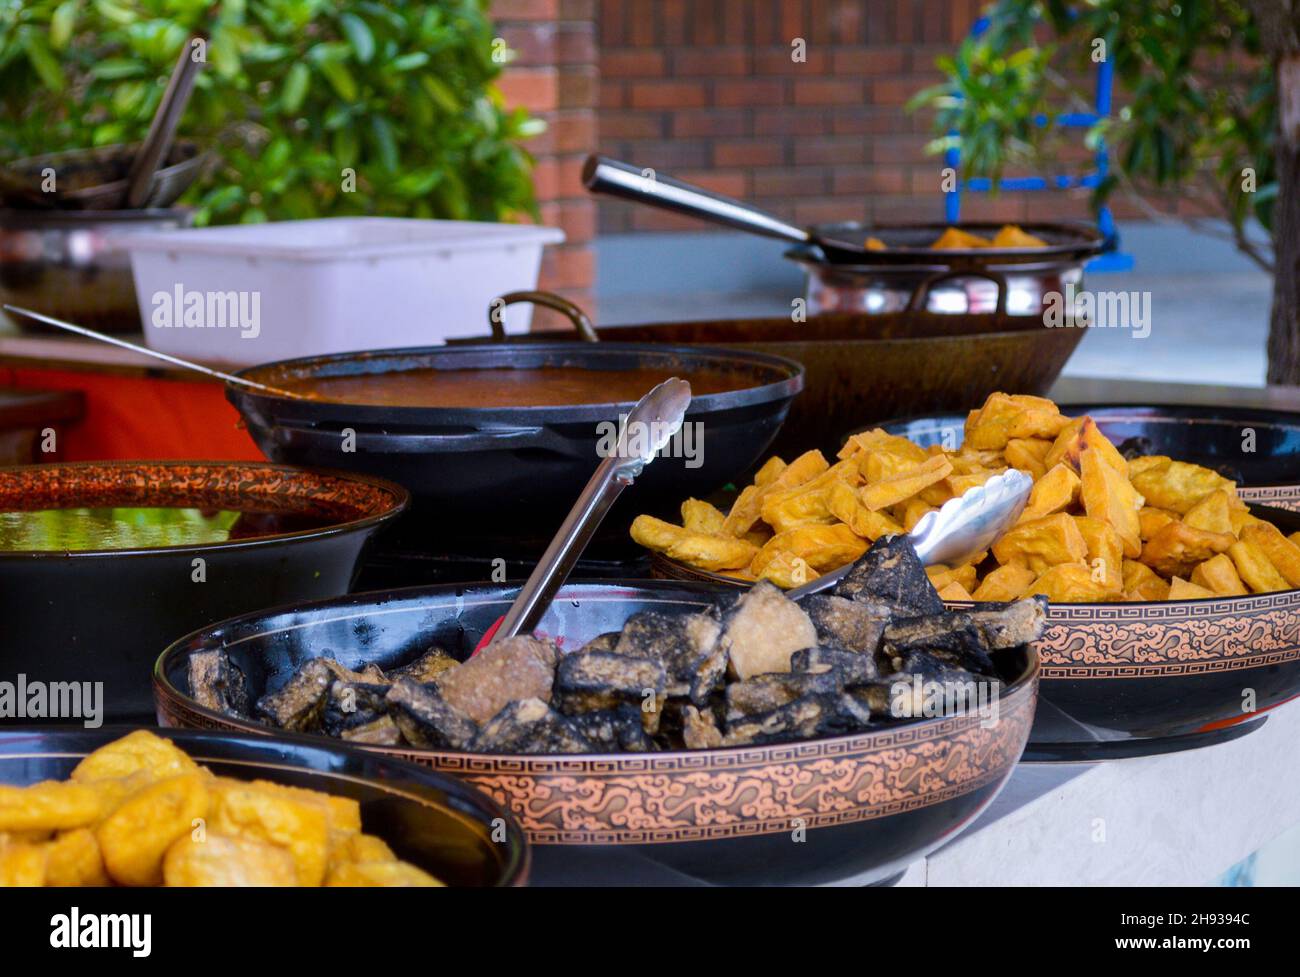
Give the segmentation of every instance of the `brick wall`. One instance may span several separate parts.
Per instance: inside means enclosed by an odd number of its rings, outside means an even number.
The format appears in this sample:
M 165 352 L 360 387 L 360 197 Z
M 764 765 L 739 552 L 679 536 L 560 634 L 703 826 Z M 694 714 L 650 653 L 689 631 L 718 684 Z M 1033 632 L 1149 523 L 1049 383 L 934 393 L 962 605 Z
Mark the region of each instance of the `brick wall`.
M 794 221 L 942 219 L 938 158 L 924 151 L 932 135 L 927 115 L 906 113 L 903 106 L 916 91 L 941 79 L 933 65 L 937 55 L 951 52 L 978 16 L 981 0 L 601 0 L 597 10 L 600 81 L 599 141 L 601 152 L 755 202 Z M 600 232 L 701 228 L 699 223 L 614 200 L 599 203 Z M 1043 200 L 1021 195 L 966 195 L 962 206 L 965 219 L 1016 220 L 1043 214 Z M 1069 201 L 1053 193 L 1052 217 L 1083 217 L 1088 212 L 1083 196 Z M 792 40 L 806 40 L 806 62 L 792 61 Z
M 490 7 L 500 35 L 517 54 L 498 84 L 507 105 L 525 107 L 548 123 L 548 131 L 527 143 L 537 162 L 534 178 L 543 222 L 565 230 L 566 244 L 546 249 L 540 280 L 540 286 L 589 305 L 594 277 L 594 257 L 590 245 L 595 233 L 596 205 L 582 187 L 579 177 L 582 161 L 596 143 L 597 117 L 596 0 L 495 0 Z M 552 321 L 545 314 L 534 319 L 540 327 Z

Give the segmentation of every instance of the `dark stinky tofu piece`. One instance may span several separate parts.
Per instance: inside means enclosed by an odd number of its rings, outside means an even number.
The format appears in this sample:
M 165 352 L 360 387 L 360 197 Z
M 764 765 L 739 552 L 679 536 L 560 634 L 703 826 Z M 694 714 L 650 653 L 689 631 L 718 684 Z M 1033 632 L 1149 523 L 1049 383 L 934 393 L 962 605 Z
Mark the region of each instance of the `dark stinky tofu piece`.
M 341 732 L 341 738 L 351 742 L 374 745 L 399 745 L 405 741 L 400 730 L 390 715 L 383 715 L 367 723 L 355 726 Z
M 473 743 L 475 752 L 535 754 L 568 753 L 591 753 L 598 749 L 583 733 L 574 721 L 552 710 L 548 704 L 537 697 L 509 703 L 484 725 Z
M 895 620 L 886 628 L 882 648 L 882 656 L 894 671 L 905 670 L 899 663 L 910 652 L 923 651 L 939 659 L 949 666 L 988 675 L 995 675 L 996 671 L 982 633 L 964 613 L 942 613 L 936 615 Z
M 420 684 L 404 678 L 394 683 L 388 691 L 386 698 L 390 714 L 405 739 L 413 745 L 437 748 L 469 749 L 478 733 L 477 724 L 443 697 L 433 684 Z
M 329 686 L 320 727 L 329 735 L 340 736 L 347 730 L 369 724 L 387 714 L 388 706 L 386 697 L 392 683 L 384 682 L 376 683 L 343 681 L 336 679 Z
M 853 650 L 846 650 L 828 645 L 821 645 L 815 648 L 798 651 L 791 658 L 792 672 L 813 674 L 830 673 L 836 675 L 841 684 L 846 687 L 865 684 L 875 681 L 879 676 L 875 654 L 860 654 Z
M 937 614 L 944 610 L 943 602 L 928 577 L 909 539 L 903 534 L 879 538 L 857 562 L 847 576 L 836 585 L 833 592 L 838 596 L 869 603 L 886 605 L 900 615 L 917 616 Z
M 693 705 L 686 705 L 683 711 L 682 733 L 684 744 L 687 749 L 713 749 L 723 745 L 723 737 L 710 710 L 702 711 Z
M 721 629 L 716 610 L 711 609 L 687 614 L 668 614 L 652 611 L 637 612 L 627 619 L 614 650 L 619 654 L 654 660 L 664 665 L 668 681 L 667 694 L 671 696 L 688 696 L 697 704 L 701 703 L 723 682 L 727 656 L 718 643 Z
M 281 688 L 260 698 L 256 705 L 256 715 L 284 729 L 298 731 L 315 730 L 319 725 L 324 709 L 325 701 L 330 684 L 334 681 L 333 671 L 320 659 L 314 659 L 304 664 Z
M 621 638 L 621 632 L 615 631 L 602 633 L 589 641 L 578 650 L 585 651 L 615 651 Z
M 639 708 L 628 703 L 613 709 L 595 711 L 567 717 L 575 728 L 601 752 L 646 752 L 655 750 L 655 745 L 644 728 Z
M 224 649 L 191 653 L 188 662 L 188 677 L 190 694 L 199 705 L 223 714 L 238 717 L 248 716 L 249 700 L 244 676 L 237 666 L 232 662 Z
M 1013 648 L 1038 640 L 1046 626 L 1048 605 L 1047 598 L 1041 595 L 1005 603 L 986 603 L 978 604 L 965 614 L 980 632 L 989 648 L 996 650 Z
M 493 642 L 467 661 L 439 673 L 436 683 L 443 698 L 476 723 L 485 723 L 511 702 L 533 697 L 549 703 L 558 654 L 554 643 L 522 635 Z
M 727 716 L 730 722 L 743 717 L 764 714 L 808 695 L 827 694 L 838 694 L 844 687 L 842 676 L 831 670 L 820 673 L 770 673 L 731 683 L 726 687 Z
M 374 684 L 391 684 L 391 681 L 378 666 L 372 663 L 367 663 L 359 670 L 352 670 L 335 659 L 328 657 L 319 658 L 330 670 L 336 679 L 344 682 Z
M 1002 684 L 999 680 L 956 669 L 943 668 L 933 657 L 925 668 L 914 659 L 925 656 L 918 651 L 909 664 L 917 668 L 916 672 L 895 674 L 883 683 L 884 714 L 895 720 L 976 712 L 1001 693 Z M 873 700 L 870 704 L 873 714 L 879 712 L 878 703 Z
M 799 605 L 811 618 L 818 634 L 819 644 L 837 646 L 872 657 L 877 651 L 886 626 L 892 614 L 887 605 L 853 600 L 828 594 L 809 595 Z
M 760 674 L 790 671 L 790 657 L 794 652 L 817 644 L 817 633 L 811 618 L 795 603 L 769 581 L 761 580 L 738 598 L 723 615 L 722 630 L 719 644 L 729 660 L 731 673 L 736 679 L 744 680 Z
M 551 701 L 559 711 L 571 714 L 614 708 L 624 703 L 639 707 L 646 702 L 657 702 L 663 697 L 666 685 L 665 668 L 659 661 L 610 652 L 584 650 L 561 656 L 556 672 Z
M 866 728 L 871 722 L 871 712 L 856 699 L 843 693 L 829 693 L 808 695 L 763 714 L 746 717 L 729 723 L 723 745 L 754 745 L 795 740 L 853 732 Z
M 435 646 L 419 657 L 406 665 L 391 670 L 390 675 L 392 679 L 406 678 L 419 683 L 433 682 L 444 672 L 458 665 L 458 661 L 442 649 Z

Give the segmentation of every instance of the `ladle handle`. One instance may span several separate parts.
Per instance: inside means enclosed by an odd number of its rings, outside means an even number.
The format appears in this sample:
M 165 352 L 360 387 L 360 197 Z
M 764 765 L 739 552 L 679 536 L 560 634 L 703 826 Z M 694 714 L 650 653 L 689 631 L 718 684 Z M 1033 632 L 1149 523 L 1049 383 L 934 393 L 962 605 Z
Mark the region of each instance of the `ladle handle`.
M 811 236 L 807 231 L 750 205 L 678 180 L 650 169 L 642 169 L 627 163 L 592 154 L 585 162 L 582 175 L 584 185 L 590 192 L 616 196 L 635 202 L 744 231 L 800 244 L 811 244 Z

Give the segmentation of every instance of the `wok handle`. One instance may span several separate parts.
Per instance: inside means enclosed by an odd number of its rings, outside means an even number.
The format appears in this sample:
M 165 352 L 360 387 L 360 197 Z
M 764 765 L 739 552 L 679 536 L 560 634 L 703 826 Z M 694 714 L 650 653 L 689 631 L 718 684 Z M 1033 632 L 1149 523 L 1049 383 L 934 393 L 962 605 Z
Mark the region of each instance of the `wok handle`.
M 809 232 L 745 203 L 672 178 L 649 168 L 642 169 L 627 163 L 592 154 L 586 160 L 582 174 L 583 185 L 591 192 L 605 194 L 744 231 L 800 244 L 814 243 Z
M 988 270 L 958 270 L 954 269 L 939 272 L 927 278 L 918 285 L 909 300 L 906 311 L 910 313 L 924 311 L 927 307 L 929 298 L 935 286 L 947 281 L 963 278 L 978 278 L 993 282 L 998 288 L 994 314 L 1005 315 L 1008 289 L 1006 278 L 1001 273 Z
M 505 342 L 509 339 L 504 328 L 503 311 L 507 306 L 521 302 L 530 302 L 559 312 L 566 317 L 583 340 L 594 343 L 600 341 L 592 321 L 578 305 L 554 293 L 537 290 L 524 290 L 504 294 L 490 302 L 488 315 L 493 341 Z

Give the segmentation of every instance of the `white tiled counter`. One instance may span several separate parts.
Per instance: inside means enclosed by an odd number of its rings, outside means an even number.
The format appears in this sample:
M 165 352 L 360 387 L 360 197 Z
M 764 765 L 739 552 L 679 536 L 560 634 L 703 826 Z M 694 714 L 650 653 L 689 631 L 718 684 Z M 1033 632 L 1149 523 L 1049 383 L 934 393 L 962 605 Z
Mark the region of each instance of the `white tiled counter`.
M 1213 883 L 1227 870 L 1300 823 L 1300 700 L 1275 708 L 1261 727 L 1238 739 L 1207 748 L 1159 756 L 1084 764 L 1019 764 L 1002 793 L 975 823 L 949 844 L 911 866 L 900 885 L 1196 885 Z

